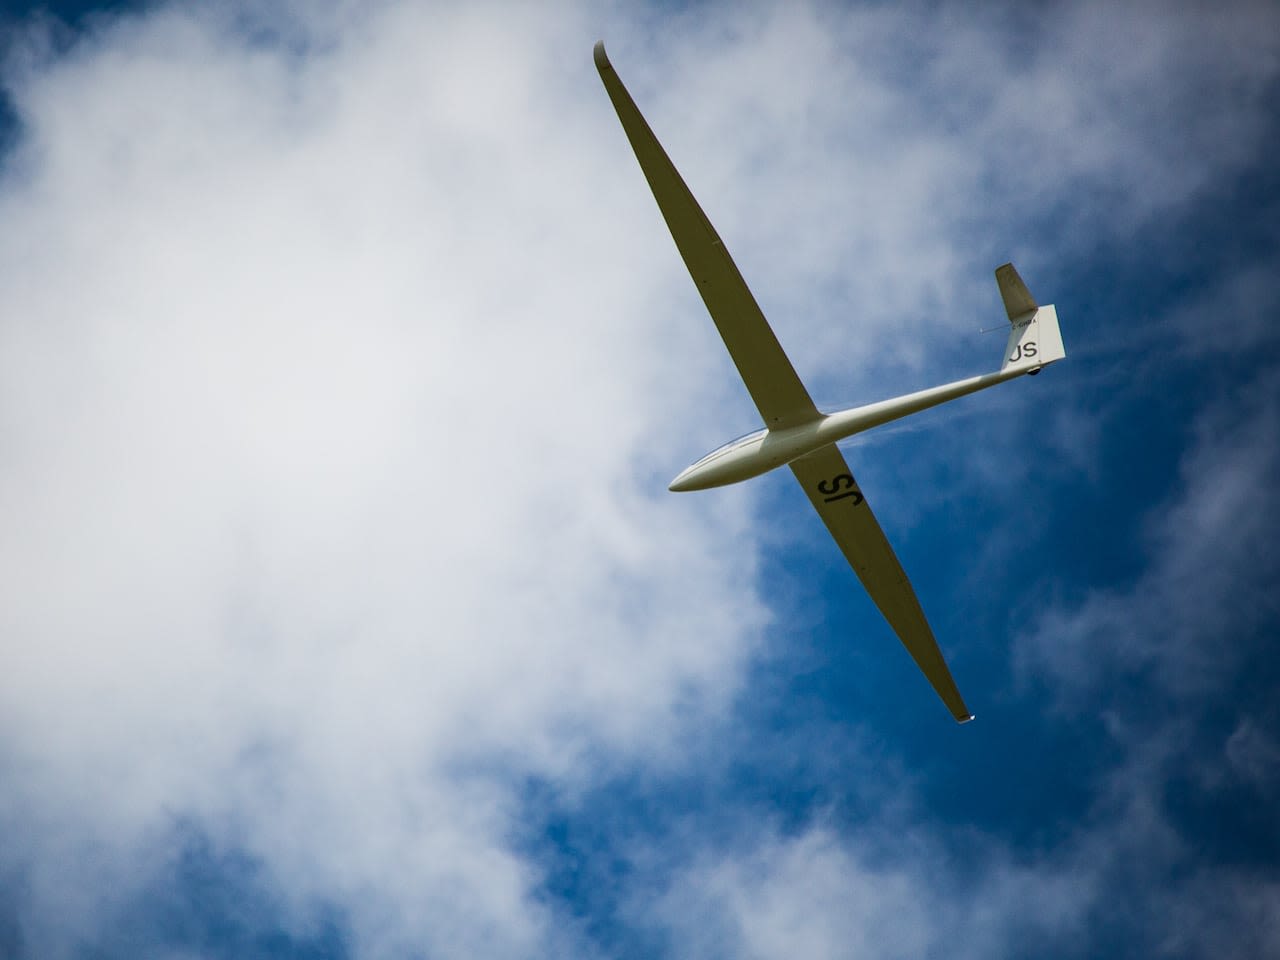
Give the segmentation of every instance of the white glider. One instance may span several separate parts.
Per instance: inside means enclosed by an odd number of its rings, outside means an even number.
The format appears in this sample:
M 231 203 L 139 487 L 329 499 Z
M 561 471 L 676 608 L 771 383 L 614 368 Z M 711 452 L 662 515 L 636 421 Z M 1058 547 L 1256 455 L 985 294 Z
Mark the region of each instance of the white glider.
M 594 59 L 606 89 L 680 253 L 766 426 L 716 449 L 680 473 L 670 485 L 672 491 L 700 490 L 742 481 L 788 464 L 868 593 L 957 722 L 972 720 L 909 582 L 836 443 L 859 432 L 1040 369 L 1065 355 L 1054 306 L 1037 304 L 1010 263 L 997 268 L 995 274 L 1011 327 L 1000 370 L 860 407 L 823 414 L 815 406 L 726 249 L 609 62 L 602 43 L 595 44 Z

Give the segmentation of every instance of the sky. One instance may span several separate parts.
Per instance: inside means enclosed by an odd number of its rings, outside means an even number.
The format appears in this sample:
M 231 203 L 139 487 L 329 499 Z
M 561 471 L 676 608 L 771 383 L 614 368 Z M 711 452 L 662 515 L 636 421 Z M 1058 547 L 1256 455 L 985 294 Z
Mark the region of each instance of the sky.
M 1280 9 L 1270 3 L 767 4 L 223 2 L 4 4 L 0 24 L 0 959 L 359 958 L 1058 958 L 1280 957 L 1280 226 Z M 909 575 L 976 721 L 955 725 L 865 595 L 787 471 L 697 495 L 666 492 L 682 467 L 760 422 L 677 255 L 591 62 L 597 38 L 717 228 L 815 399 L 827 409 L 892 396 L 998 367 L 1004 317 L 991 271 L 1011 259 L 1038 300 L 1057 304 L 1068 357 L 1048 370 L 856 438 L 844 453 Z

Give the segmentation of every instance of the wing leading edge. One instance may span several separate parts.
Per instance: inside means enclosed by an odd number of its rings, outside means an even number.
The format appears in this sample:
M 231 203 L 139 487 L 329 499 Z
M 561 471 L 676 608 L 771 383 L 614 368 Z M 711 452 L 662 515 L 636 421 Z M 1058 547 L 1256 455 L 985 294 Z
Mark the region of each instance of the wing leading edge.
M 783 428 L 815 419 L 820 415 L 727 250 L 609 62 L 602 43 L 595 44 L 594 59 L 607 92 L 680 253 L 751 396 L 768 427 Z
M 834 444 L 830 444 L 792 463 L 791 469 L 829 531 L 873 601 L 956 720 L 962 723 L 972 719 L 927 622 L 911 584 L 852 475 L 842 454 Z

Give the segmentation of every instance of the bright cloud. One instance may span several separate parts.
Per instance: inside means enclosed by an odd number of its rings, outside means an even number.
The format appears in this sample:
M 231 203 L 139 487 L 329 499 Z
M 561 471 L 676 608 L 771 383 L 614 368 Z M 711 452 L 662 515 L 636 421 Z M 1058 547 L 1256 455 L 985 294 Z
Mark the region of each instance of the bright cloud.
M 383 956 L 420 942 L 451 952 L 527 955 L 550 934 L 529 890 L 537 875 L 504 847 L 514 787 L 528 774 L 574 779 L 584 756 L 666 753 L 682 725 L 724 703 L 763 616 L 751 599 L 751 551 L 730 547 L 744 522 L 740 498 L 709 514 L 645 481 L 677 461 L 663 429 L 684 405 L 654 315 L 662 302 L 624 233 L 600 244 L 607 199 L 634 185 L 582 149 L 597 102 L 567 92 L 556 74 L 560 43 L 439 22 L 428 10 L 386 10 L 312 59 L 260 46 L 212 12 L 175 9 L 124 22 L 24 76 L 15 93 L 24 133 L 3 198 L 10 318 L 4 330 L 6 669 L 2 704 L 10 783 L 5 819 L 39 903 L 83 899 L 85 907 L 29 933 L 29 948 L 53 956 L 64 937 L 84 936 L 153 869 L 174 818 L 193 818 L 221 844 L 241 845 L 302 901 L 336 901 L 351 912 L 361 946 Z M 550 100 L 531 116 L 530 89 Z

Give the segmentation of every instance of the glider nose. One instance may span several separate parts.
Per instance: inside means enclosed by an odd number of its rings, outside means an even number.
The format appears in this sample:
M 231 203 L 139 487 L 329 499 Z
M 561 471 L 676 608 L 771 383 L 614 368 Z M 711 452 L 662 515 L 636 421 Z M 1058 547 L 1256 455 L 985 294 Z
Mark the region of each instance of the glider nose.
M 669 484 L 668 490 L 672 492 L 686 492 L 705 489 L 705 480 L 698 468 L 702 465 L 702 461 L 687 467 L 676 476 Z

